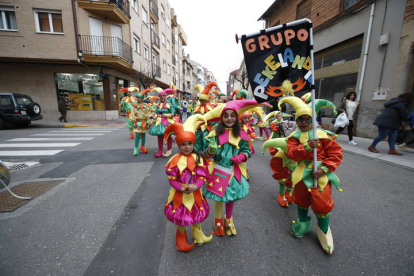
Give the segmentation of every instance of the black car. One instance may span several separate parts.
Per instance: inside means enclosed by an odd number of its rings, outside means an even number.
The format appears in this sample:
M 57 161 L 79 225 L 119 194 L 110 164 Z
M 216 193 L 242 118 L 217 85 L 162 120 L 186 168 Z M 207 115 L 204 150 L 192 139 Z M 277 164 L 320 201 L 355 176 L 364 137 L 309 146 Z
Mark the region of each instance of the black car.
M 11 124 L 15 126 L 27 126 L 34 120 L 39 120 L 43 119 L 43 115 L 41 115 L 41 109 L 40 105 L 32 100 L 30 96 L 22 94 L 16 93 L 0 93 L 0 130 Z

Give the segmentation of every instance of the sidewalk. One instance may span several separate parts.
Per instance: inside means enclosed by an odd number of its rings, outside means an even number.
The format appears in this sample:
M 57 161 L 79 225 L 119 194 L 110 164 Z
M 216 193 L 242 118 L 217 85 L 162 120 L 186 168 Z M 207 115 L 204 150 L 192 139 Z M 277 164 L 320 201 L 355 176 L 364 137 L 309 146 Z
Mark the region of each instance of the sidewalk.
M 414 171 L 414 149 L 408 147 L 406 151 L 399 150 L 396 146 L 396 150 L 404 154 L 403 156 L 389 155 L 388 152 L 389 148 L 388 146 L 388 142 L 383 141 L 376 145 L 376 149 L 381 153 L 374 153 L 370 152 L 367 148 L 372 144 L 373 139 L 362 138 L 358 137 L 354 137 L 354 141 L 359 144 L 357 146 L 353 146 L 348 144 L 348 136 L 344 134 L 339 134 L 337 140 L 340 144 L 345 152 L 362 156 L 372 159 L 376 161 L 380 161 L 405 168 Z

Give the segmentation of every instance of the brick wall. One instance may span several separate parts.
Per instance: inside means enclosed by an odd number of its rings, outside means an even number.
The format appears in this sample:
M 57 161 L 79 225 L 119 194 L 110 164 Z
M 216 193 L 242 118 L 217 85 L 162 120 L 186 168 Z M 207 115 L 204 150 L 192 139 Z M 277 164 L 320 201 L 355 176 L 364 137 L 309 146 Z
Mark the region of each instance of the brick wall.
M 406 8 L 404 18 L 404 23 L 414 20 L 414 0 L 407 0 Z
M 0 5 L 13 6 L 15 10 L 18 31 L 0 31 L 0 49 L 1 47 L 0 57 L 21 58 L 46 59 L 76 60 L 76 49 L 74 28 L 71 1 L 63 0 L 35 0 L 31 1 L 23 0 L 13 0 L 11 1 L 1 1 Z M 45 9 L 58 10 L 62 11 L 62 21 L 64 34 L 52 34 L 36 33 L 36 27 L 35 22 L 34 9 Z

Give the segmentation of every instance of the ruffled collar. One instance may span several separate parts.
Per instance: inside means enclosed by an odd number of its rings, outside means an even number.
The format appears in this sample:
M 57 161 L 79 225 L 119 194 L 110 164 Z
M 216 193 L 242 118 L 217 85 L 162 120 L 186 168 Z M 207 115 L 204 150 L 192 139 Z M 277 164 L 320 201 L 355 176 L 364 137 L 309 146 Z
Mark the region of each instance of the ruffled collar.
M 165 166 L 167 168 L 171 169 L 175 167 L 179 168 L 178 169 L 181 174 L 186 168 L 192 172 L 194 172 L 196 166 L 206 167 L 209 163 L 209 160 L 206 160 L 202 158 L 200 158 L 199 163 L 196 163 L 196 161 L 197 157 L 195 153 L 192 153 L 188 155 L 187 156 L 181 153 L 179 153 L 170 158 L 170 159 Z

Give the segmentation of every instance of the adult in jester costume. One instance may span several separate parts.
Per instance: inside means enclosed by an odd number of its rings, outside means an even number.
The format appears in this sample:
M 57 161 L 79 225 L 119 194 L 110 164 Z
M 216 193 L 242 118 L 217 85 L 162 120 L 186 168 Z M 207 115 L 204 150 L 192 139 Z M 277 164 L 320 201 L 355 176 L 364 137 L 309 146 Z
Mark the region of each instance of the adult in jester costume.
M 249 193 L 249 184 L 247 180 L 246 162 L 251 156 L 251 152 L 249 146 L 250 137 L 241 129 L 238 118 L 242 113 L 259 105 L 256 100 L 245 100 L 241 101 L 233 101 L 223 104 L 208 112 L 204 116 L 208 122 L 219 121 L 218 126 L 213 129 L 205 139 L 210 142 L 209 143 L 205 153 L 214 160 L 210 167 L 211 179 L 209 183 L 203 187 L 203 192 L 205 196 L 214 200 L 215 219 L 214 226 L 216 235 L 221 236 L 225 235 L 232 236 L 236 235 L 236 229 L 234 224 L 233 213 L 234 202 L 243 198 Z M 223 208 L 223 203 L 225 203 L 226 208 L 224 220 L 222 216 Z M 266 102 L 262 105 L 268 105 Z
M 288 103 L 293 106 L 296 112 L 295 119 L 299 130 L 291 134 L 287 139 L 287 150 L 286 157 L 298 163 L 292 174 L 292 181 L 294 189 L 293 194 L 293 200 L 297 207 L 298 217 L 297 221 L 293 224 L 291 232 L 293 236 L 300 238 L 311 231 L 312 225 L 312 218 L 307 214 L 310 206 L 317 217 L 318 225 L 318 237 L 322 247 L 328 254 L 332 254 L 334 249 L 333 238 L 330 226 L 330 218 L 334 205 L 333 199 L 331 193 L 332 189 L 332 185 L 341 191 L 338 178 L 334 172 L 342 162 L 342 148 L 334 138 L 333 133 L 319 129 L 316 129 L 317 138 L 313 137 L 312 124 L 312 109 L 308 106 L 300 99 L 296 97 L 286 97 L 279 101 L 279 110 L 281 104 Z M 317 148 L 317 170 L 314 172 L 313 155 L 313 148 Z M 317 187 L 314 187 L 314 179 L 317 179 Z
M 279 185 L 279 191 L 277 199 L 278 204 L 282 207 L 287 207 L 293 203 L 292 192 L 293 194 L 293 184 L 291 178 L 292 172 L 296 166 L 296 162 L 290 159 L 286 156 L 287 152 L 286 138 L 273 138 L 265 142 L 262 147 L 264 153 L 268 148 L 271 155 L 270 166 L 273 172 L 272 178 L 278 181 Z
M 133 128 L 133 124 L 131 120 L 130 119 L 130 115 L 132 108 L 133 105 L 137 102 L 137 98 L 133 95 L 133 93 L 138 91 L 139 93 L 139 89 L 136 87 L 131 87 L 127 88 L 124 88 L 120 90 L 118 94 L 122 92 L 123 92 L 127 93 L 127 96 L 123 97 L 120 104 L 120 107 L 123 107 L 126 111 L 126 125 L 130 132 L 130 139 L 134 139 Z
M 194 91 L 199 91 L 200 95 L 199 96 L 199 104 L 196 105 L 193 110 L 193 114 L 199 114 L 203 115 L 210 111 L 217 106 L 209 102 L 210 98 L 211 98 L 210 91 L 213 87 L 218 87 L 217 82 L 211 82 L 203 89 L 201 85 L 197 85 L 194 87 Z M 204 152 L 208 146 L 207 142 L 204 138 L 208 135 L 216 123 L 211 122 L 206 125 L 202 125 L 196 132 L 196 139 L 195 150 L 202 152 Z
M 211 241 L 213 236 L 205 236 L 201 227 L 201 222 L 205 220 L 209 214 L 209 205 L 202 192 L 202 188 L 208 181 L 210 177 L 208 168 L 209 160 L 202 154 L 194 150 L 195 136 L 195 127 L 197 120 L 204 120 L 203 116 L 198 114 L 188 118 L 184 124 L 174 123 L 168 126 L 164 135 L 167 141 L 173 132 L 176 136 L 176 141 L 179 148 L 180 152 L 172 157 L 165 166 L 169 182 L 171 187 L 167 201 L 165 205 L 164 212 L 168 220 L 177 225 L 176 238 L 176 247 L 178 251 L 188 252 L 193 249 L 194 244 L 202 245 Z M 191 225 L 194 241 L 195 242 L 188 245 L 186 227 L 187 225 Z
M 157 105 L 155 110 L 156 120 L 150 129 L 149 134 L 153 136 L 157 136 L 158 142 L 158 152 L 155 153 L 155 157 L 158 158 L 162 156 L 167 157 L 171 156 L 172 143 L 173 143 L 171 135 L 167 141 L 167 151 L 164 155 L 163 150 L 163 140 L 165 129 L 172 123 L 174 123 L 174 110 L 170 103 L 167 100 L 167 94 L 166 89 L 158 93 L 160 101 Z
M 138 146 L 141 139 L 141 152 L 147 155 L 148 151 L 145 147 L 146 139 L 146 133 L 150 126 L 148 120 L 152 112 L 150 108 L 149 104 L 144 103 L 143 101 L 145 94 L 151 91 L 151 89 L 146 89 L 136 94 L 137 99 L 137 103 L 134 104 L 130 113 L 130 119 L 133 124 L 133 130 L 135 134 L 135 141 L 133 155 L 135 156 L 139 155 L 139 151 Z
M 170 104 L 174 110 L 173 115 L 174 113 L 174 120 L 175 122 L 179 121 L 179 117 L 181 110 L 181 108 L 176 96 L 176 94 L 177 92 L 173 83 L 171 83 L 171 88 L 165 90 L 167 94 L 167 100 Z

